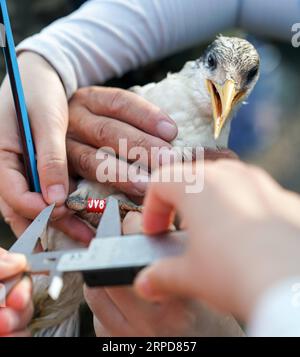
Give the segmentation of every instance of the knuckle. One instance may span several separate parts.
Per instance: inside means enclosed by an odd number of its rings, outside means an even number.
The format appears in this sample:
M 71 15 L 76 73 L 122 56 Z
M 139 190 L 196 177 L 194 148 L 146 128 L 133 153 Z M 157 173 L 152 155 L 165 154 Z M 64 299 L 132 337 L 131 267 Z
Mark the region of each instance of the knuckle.
M 128 96 L 126 92 L 126 91 L 119 89 L 115 89 L 112 94 L 111 98 L 110 107 L 109 105 L 110 109 L 112 115 L 116 115 L 120 113 L 127 109 L 129 103 L 128 102 Z
M 271 178 L 268 173 L 261 168 L 256 166 L 250 165 L 249 168 L 250 173 L 252 177 L 257 183 L 262 184 L 268 180 L 271 181 Z
M 135 147 L 139 147 L 148 148 L 149 144 L 145 136 L 143 135 L 141 135 L 136 138 L 135 138 L 133 143 Z
M 101 120 L 97 125 L 94 132 L 95 137 L 96 141 L 100 144 L 105 142 L 111 135 L 111 123 L 107 120 Z
M 78 167 L 80 172 L 83 173 L 88 172 L 90 167 L 90 153 L 88 151 L 85 151 L 81 152 L 78 158 Z
M 88 97 L 91 93 L 91 88 L 89 87 L 85 87 L 78 89 L 74 94 L 71 99 L 70 104 L 73 104 L 77 102 L 81 103 L 85 101 L 87 96 Z
M 12 160 L 13 162 L 14 156 L 15 154 L 6 150 L 2 150 L 1 148 L 0 153 L 0 166 L 7 166 L 7 163 L 11 162 Z
M 44 155 L 42 159 L 38 160 L 39 165 L 39 169 L 43 171 L 47 171 L 60 170 L 66 165 L 66 160 L 65 160 L 61 157 L 59 157 L 54 154 L 49 153 L 45 155 Z
M 17 214 L 12 210 L 10 210 L 5 213 L 5 215 L 3 212 L 3 216 L 5 223 L 6 223 L 12 227 L 14 227 L 16 225 L 18 218 Z

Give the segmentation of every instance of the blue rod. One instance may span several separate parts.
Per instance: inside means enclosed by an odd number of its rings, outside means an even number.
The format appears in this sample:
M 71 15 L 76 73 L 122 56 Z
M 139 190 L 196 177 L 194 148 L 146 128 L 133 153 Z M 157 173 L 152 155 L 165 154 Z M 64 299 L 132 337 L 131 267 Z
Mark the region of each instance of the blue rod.
M 5 0 L 0 0 L 1 11 L 0 16 L 0 21 L 4 26 L 5 34 L 5 38 L 2 40 L 3 50 L 5 58 L 6 67 L 10 81 L 17 117 L 23 149 L 23 156 L 26 174 L 30 190 L 33 192 L 41 192 L 39 177 L 37 167 L 36 156 L 28 114 L 20 74 L 15 48 L 14 42 L 7 6 Z

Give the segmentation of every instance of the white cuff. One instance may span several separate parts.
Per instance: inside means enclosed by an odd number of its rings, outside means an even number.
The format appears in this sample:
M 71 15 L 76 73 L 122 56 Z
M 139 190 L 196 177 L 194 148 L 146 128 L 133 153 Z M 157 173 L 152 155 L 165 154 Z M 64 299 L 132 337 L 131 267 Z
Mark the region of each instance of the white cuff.
M 260 300 L 255 309 L 248 327 L 248 335 L 254 337 L 300 337 L 300 276 L 298 277 L 294 277 L 277 284 L 266 292 Z

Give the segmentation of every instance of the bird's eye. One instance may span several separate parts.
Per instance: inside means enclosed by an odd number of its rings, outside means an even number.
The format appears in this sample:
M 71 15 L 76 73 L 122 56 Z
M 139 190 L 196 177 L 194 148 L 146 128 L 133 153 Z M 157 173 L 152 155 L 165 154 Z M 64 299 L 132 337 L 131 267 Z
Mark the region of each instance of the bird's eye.
M 213 54 L 209 54 L 207 58 L 207 64 L 208 68 L 212 69 L 212 70 L 216 68 L 217 66 L 217 62 L 216 58 Z
M 254 67 L 248 72 L 247 77 L 247 83 L 250 83 L 256 76 L 258 72 L 258 67 Z

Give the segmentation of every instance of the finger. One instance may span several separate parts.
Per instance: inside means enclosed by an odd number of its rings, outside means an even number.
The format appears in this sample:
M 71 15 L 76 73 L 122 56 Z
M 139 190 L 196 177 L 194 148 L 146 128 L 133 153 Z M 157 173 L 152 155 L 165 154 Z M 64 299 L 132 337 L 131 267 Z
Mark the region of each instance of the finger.
M 34 134 L 35 145 L 36 145 L 38 169 L 42 192 L 45 200 L 48 204 L 56 203 L 57 207 L 63 205 L 67 197 L 68 187 L 68 172 L 66 152 L 65 142 L 66 130 L 66 126 L 61 123 L 56 123 L 55 118 L 53 117 L 38 118 L 43 121 L 43 125 L 39 125 L 35 127 Z M 59 118 L 56 120 L 62 122 L 65 118 Z
M 88 245 L 95 235 L 93 231 L 81 220 L 78 217 L 74 216 L 68 216 L 60 220 L 52 223 L 52 226 L 59 230 L 72 239 L 79 242 L 85 244 L 83 245 Z
M 0 311 L 0 335 L 6 335 L 25 329 L 32 319 L 33 309 L 32 303 L 28 308 L 21 312 L 18 312 L 13 309 L 9 308 L 2 308 Z
M 231 159 L 238 160 L 238 155 L 231 150 L 228 149 L 214 150 L 207 148 L 204 149 L 204 154 L 205 160 L 210 160 L 214 161 L 220 159 Z
M 46 205 L 43 199 L 42 195 L 30 192 L 23 172 L 23 166 L 18 157 L 22 152 L 21 142 L 19 137 L 14 105 L 8 78 L 7 76 L 1 87 L 1 96 L 0 127 L 0 131 L 2 134 L 0 146 L 0 166 L 1 170 L 0 193 L 16 213 L 26 218 L 33 219 Z M 50 65 L 39 56 L 32 54 L 24 56 L 20 56 L 20 68 L 31 68 L 33 60 L 40 70 L 38 78 L 35 78 L 30 71 L 21 71 L 29 114 L 32 129 L 34 134 L 40 130 L 40 127 L 46 126 L 53 121 L 52 115 L 58 117 L 62 117 L 65 115 L 56 113 L 54 107 L 61 108 L 60 101 L 65 101 L 65 106 L 67 109 L 67 103 L 63 87 L 57 74 L 53 70 Z M 41 96 L 40 91 L 40 84 L 47 82 L 48 96 Z M 47 118 L 46 122 L 41 123 L 40 119 L 41 115 Z M 49 104 L 49 96 L 56 105 Z M 54 81 L 61 90 L 57 90 L 57 85 L 52 85 Z M 42 100 L 36 100 L 37 97 Z M 46 133 L 46 139 L 49 143 Z M 53 211 L 53 215 L 57 214 Z
M 0 209 L 6 223 L 9 224 L 12 230 L 17 237 L 19 237 L 27 228 L 31 223 L 31 221 L 16 214 L 13 210 L 13 209 L 8 206 L 4 200 L 0 197 Z
M 7 335 L 5 335 L 2 337 L 13 338 L 30 337 L 31 337 L 31 334 L 29 330 L 24 330 L 22 331 L 14 332 L 14 333 Z
M 29 278 L 24 278 L 12 291 L 9 295 L 6 302 L 6 308 L 0 310 L 0 334 L 6 334 L 11 333 L 15 331 L 20 331 L 26 328 L 32 317 L 34 308 L 31 298 L 32 290 L 32 286 L 31 282 Z
M 44 203 L 41 195 L 30 193 L 28 191 L 28 186 L 24 176 L 24 168 L 19 158 L 22 152 L 21 142 L 18 135 L 18 130 L 15 111 L 13 103 L 13 99 L 10 88 L 8 77 L 6 77 L 1 87 L 1 96 L 0 119 L 0 130 L 1 134 L 0 151 L 0 168 L 1 172 L 0 189 L 1 196 L 8 202 L 10 202 L 10 206 L 16 211 L 16 208 L 30 211 L 30 215 L 34 216 L 33 212 L 37 213 L 40 208 L 43 207 Z
M 142 182 L 138 179 L 141 177 L 145 177 L 144 181 L 148 181 L 148 172 L 141 170 L 140 176 L 135 177 L 133 172 L 130 181 L 128 176 L 129 168 L 128 164 L 124 161 L 115 159 L 117 158 L 110 154 L 98 151 L 90 146 L 82 144 L 71 139 L 67 139 L 67 147 L 69 163 L 80 176 L 92 181 L 96 181 L 109 184 L 121 191 L 136 196 L 144 196 L 147 186 L 147 182 Z M 106 167 L 110 171 L 107 175 Z M 100 160 L 96 158 L 100 156 Z
M 180 214 L 182 219 L 189 216 L 187 212 L 191 215 L 194 210 L 194 205 L 198 202 L 199 198 L 197 194 L 187 194 L 186 189 L 185 172 L 193 172 L 194 176 L 198 174 L 193 163 L 186 163 L 183 165 L 176 165 L 169 167 L 162 167 L 153 174 L 150 180 L 150 184 L 146 195 L 143 212 L 143 228 L 146 233 L 151 234 L 156 234 L 166 232 L 171 226 L 174 220 L 174 215 L 177 210 Z M 175 180 L 163 181 L 164 176 L 165 177 L 181 178 L 182 182 L 178 182 Z
M 83 104 L 94 114 L 118 119 L 144 131 L 150 134 L 161 138 L 167 141 L 172 141 L 177 135 L 177 128 L 173 120 L 168 115 L 164 113 L 156 106 L 139 96 L 129 91 L 123 90 L 116 88 L 93 87 L 89 88 L 85 88 L 78 91 L 73 100 Z
M 11 292 L 8 297 L 6 303 L 7 306 L 13 309 L 18 311 L 22 311 L 30 307 L 31 303 L 32 289 L 32 284 L 30 278 L 26 277 L 22 279 L 22 280 Z
M 137 320 L 140 327 L 144 324 L 143 320 L 147 321 L 145 325 L 146 329 L 150 318 L 153 313 L 153 304 L 150 304 L 139 297 L 134 290 L 130 287 L 114 287 L 112 288 L 107 288 L 106 292 L 111 299 L 125 317 L 129 325 L 137 326 Z
M 0 248 L 0 280 L 3 280 L 11 277 L 23 271 L 25 271 L 27 264 L 25 256 L 24 256 L 20 254 L 10 253 Z
M 0 167 L 4 169 L 1 170 L 0 190 L 2 198 L 5 202 L 9 202 L 9 205 L 13 210 L 18 215 L 28 219 L 33 219 L 47 206 L 41 194 L 29 192 L 28 184 L 22 172 L 23 168 L 16 154 L 2 150 L 0 150 Z M 67 208 L 63 206 L 54 209 L 51 217 L 55 219 L 56 218 L 61 217 L 68 213 Z
M 121 157 L 127 161 L 138 161 L 147 167 L 151 167 L 151 163 L 155 159 L 154 147 L 159 149 L 164 147 L 171 148 L 170 144 L 154 136 L 152 136 L 124 122 L 107 117 L 102 116 L 98 116 L 92 113 L 84 106 L 80 106 L 70 110 L 70 125 L 68 131 L 68 135 L 78 141 L 89 145 L 98 148 L 108 147 Z
M 107 329 L 104 326 L 101 321 L 100 322 L 94 314 L 93 319 L 93 321 L 95 333 L 96 337 L 111 337 L 111 335 Z
M 29 192 L 29 188 L 23 173 L 23 168 L 21 162 L 20 162 L 16 153 L 0 150 L 0 167 L 2 168 L 1 172 L 0 189 L 2 198 L 7 202 L 9 202 L 10 207 L 17 213 L 21 214 L 27 211 L 26 218 L 32 218 L 46 206 L 46 205 L 41 195 L 37 193 L 33 193 Z
M 101 323 L 107 331 L 113 332 L 111 336 L 120 334 L 122 330 L 123 331 L 127 329 L 128 323 L 126 319 L 122 313 L 114 303 L 106 292 L 104 288 L 94 288 L 92 289 L 85 286 L 84 289 L 84 293 L 85 299 L 90 308 L 97 320 L 101 321 Z
M 123 233 L 124 235 L 128 235 L 142 232 L 142 214 L 138 212 L 128 212 L 123 221 L 122 226 Z
M 36 79 L 32 77 L 31 71 L 22 71 L 22 77 L 28 110 L 31 123 L 33 138 L 35 143 L 39 176 L 44 199 L 49 204 L 55 203 L 59 206 L 63 205 L 66 199 L 68 188 L 68 178 L 65 139 L 68 123 L 68 105 L 64 87 L 58 75 L 48 63 L 39 56 L 33 54 L 31 57 L 25 56 L 20 56 L 21 67 L 30 68 L 34 59 L 36 66 L 40 66 L 44 69 L 39 71 L 38 82 L 33 85 L 32 84 Z M 41 88 L 40 83 L 44 83 L 47 83 L 47 95 L 41 96 L 40 92 Z M 48 101 L 51 100 L 51 105 Z M 38 102 L 36 98 L 40 99 Z
M 134 286 L 138 294 L 145 299 L 151 301 L 162 301 L 174 295 L 188 297 L 193 295 L 187 288 L 187 278 L 189 275 L 186 270 L 184 258 L 180 257 L 176 258 L 170 258 L 154 264 L 154 265 L 140 272 L 135 281 Z
M 70 183 L 69 188 L 69 195 L 77 190 L 78 183 L 79 182 L 74 179 L 75 178 L 70 177 L 69 180 Z
M 128 212 L 124 219 L 123 218 L 122 227 L 123 235 L 129 235 L 133 234 L 142 233 L 143 231 L 143 218 L 142 213 L 136 212 Z M 168 230 L 172 231 L 176 230 L 174 224 L 173 224 L 168 227 Z

